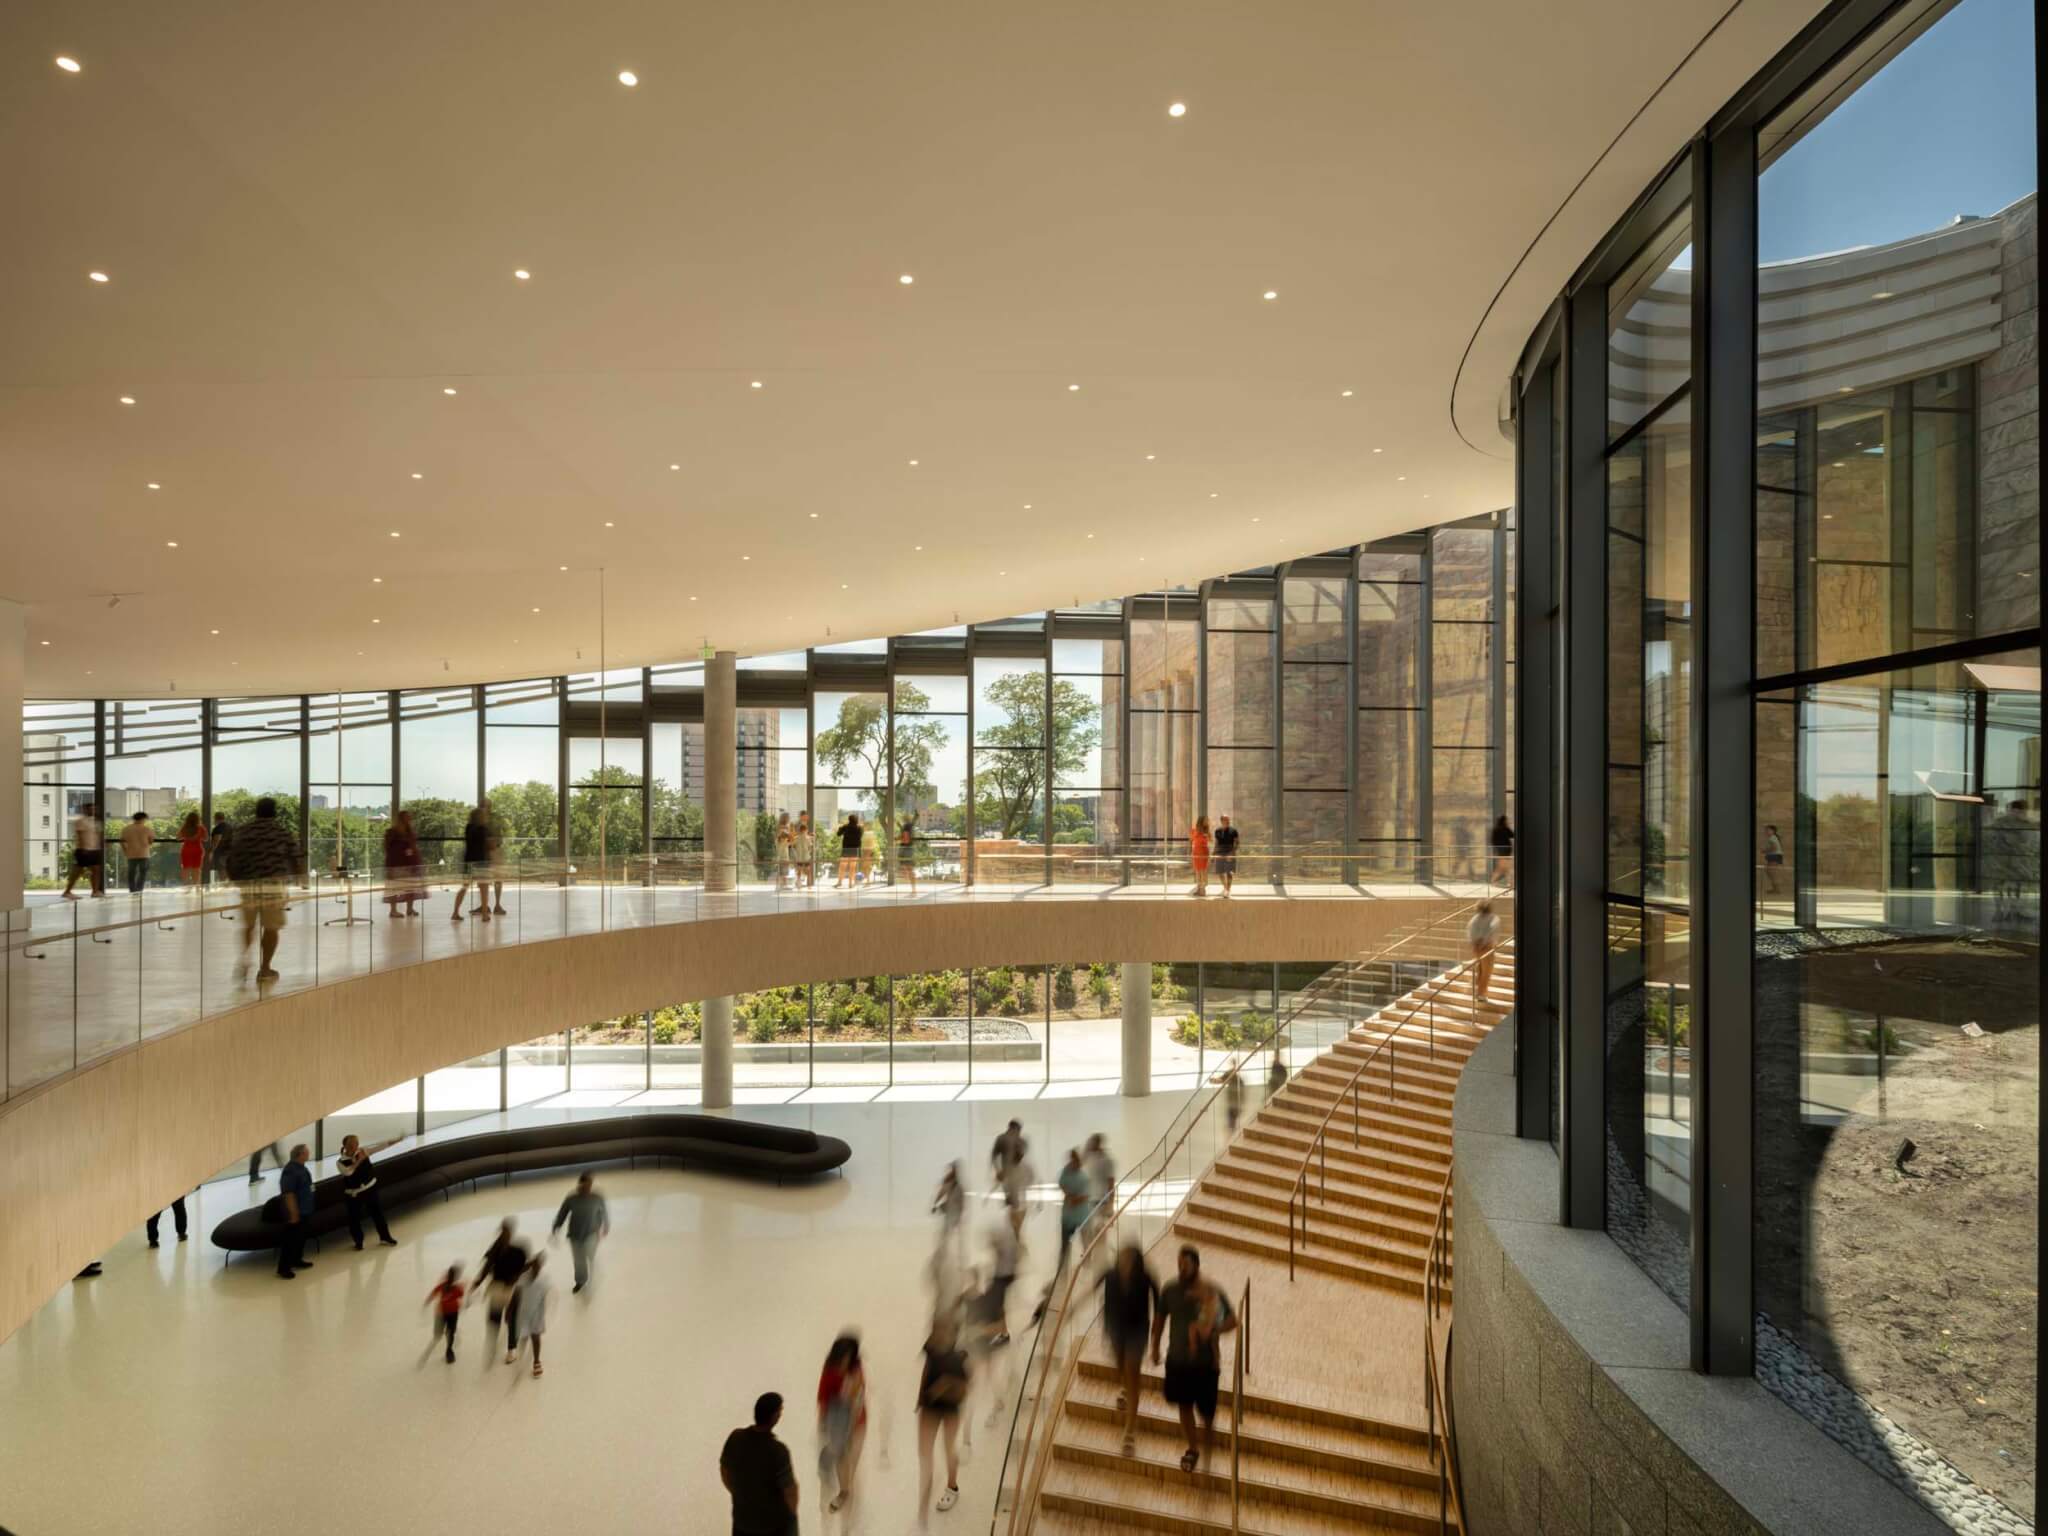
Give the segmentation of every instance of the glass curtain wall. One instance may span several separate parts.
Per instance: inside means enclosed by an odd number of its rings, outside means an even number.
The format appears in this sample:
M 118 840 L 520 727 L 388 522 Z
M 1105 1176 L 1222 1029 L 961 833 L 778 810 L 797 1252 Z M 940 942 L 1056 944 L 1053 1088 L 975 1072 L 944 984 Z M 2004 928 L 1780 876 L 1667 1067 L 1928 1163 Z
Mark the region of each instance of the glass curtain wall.
M 61 888 L 73 868 L 72 822 L 98 797 L 100 705 L 94 700 L 27 701 L 23 713 L 24 880 L 27 890 L 53 890 Z
M 561 857 L 561 687 L 558 679 L 540 679 L 487 685 L 483 691 L 484 778 L 503 857 L 520 865 L 550 864 Z
M 399 694 L 399 804 L 410 813 L 428 873 L 446 877 L 459 875 L 463 854 L 463 832 L 471 809 L 478 801 L 480 785 L 477 691 L 470 687 L 408 691 Z
M 169 885 L 181 882 L 179 832 L 187 816 L 201 815 L 203 804 L 203 700 L 108 701 L 104 715 L 106 735 L 104 814 L 115 832 L 139 810 L 148 816 L 155 841 L 144 873 L 146 885 Z M 110 838 L 110 875 L 114 865 L 127 862 Z
M 899 847 L 896 879 L 951 882 L 961 878 L 961 841 L 965 834 L 968 796 L 968 678 L 961 672 L 908 670 L 915 665 L 938 666 L 941 661 L 907 649 L 899 651 L 893 694 L 892 736 L 896 811 L 912 830 L 908 872 L 900 867 L 905 856 Z M 964 668 L 964 653 L 946 658 Z
M 1547 912 L 1558 942 L 1521 959 L 1518 1058 L 1556 1076 L 1517 1095 L 1521 1134 L 1556 1142 L 1564 1220 L 1605 1231 L 1683 1311 L 1695 1370 L 1754 1377 L 1866 1464 L 1959 1530 L 2023 1529 L 2033 1516 L 2039 1382 L 2041 729 L 2036 15 L 2015 0 L 1833 6 L 1744 92 L 1587 261 L 1535 338 L 1518 377 L 1524 558 L 1551 557 L 1555 584 L 1518 593 L 1527 632 L 1558 643 L 1512 659 L 1525 702 L 1556 734 L 1555 834 L 1520 845 L 1524 924 Z M 1480 552 L 1452 527 L 1430 535 L 1435 709 L 1466 687 L 1441 674 L 1482 638 L 1444 632 L 1481 617 Z M 1452 723 L 1431 729 L 1435 820 L 1454 816 Z
M 1837 1433 L 1883 1414 L 1911 1438 L 1857 1446 L 1890 1477 L 1924 1486 L 1908 1447 L 1916 1441 L 2021 1514 L 2032 1515 L 2038 1343 L 2028 1326 L 2037 1275 L 2041 823 L 2036 182 L 2032 18 L 2005 0 L 1967 0 L 1901 12 L 1758 132 L 1757 708 L 1755 951 L 1757 1065 L 1756 1298 L 1759 1375 Z M 1804 332 L 1819 323 L 1864 339 L 1848 353 L 1815 345 Z M 1910 112 L 1915 134 L 1869 130 Z M 1822 1391 L 1792 1394 L 1782 1383 L 1818 1376 Z
M 1498 762 L 1493 735 L 1497 645 L 1494 566 L 1499 533 L 1491 527 L 1447 526 L 1432 531 L 1430 559 L 1431 633 L 1431 860 L 1439 880 L 1476 881 L 1485 878 L 1489 828 L 1495 815 Z
M 854 887 L 884 874 L 882 817 L 889 786 L 889 695 L 884 692 L 834 690 L 818 690 L 813 701 L 815 727 L 811 739 L 813 774 L 812 817 L 816 832 L 819 885 Z M 868 852 L 868 867 L 863 873 L 861 855 Z
M 1240 855 L 1248 882 L 1260 865 L 1256 855 L 1274 848 L 1276 825 L 1275 704 L 1276 664 L 1273 583 L 1266 579 L 1211 583 L 1206 600 L 1205 806 L 1212 820 L 1227 815 L 1241 834 Z
M 1340 881 L 1345 878 L 1351 782 L 1351 626 L 1346 602 L 1351 585 L 1349 562 L 1300 561 L 1289 565 L 1282 589 L 1281 760 L 1284 767 L 1283 836 L 1290 855 L 1285 874 L 1296 881 Z M 1257 875 L 1256 860 L 1246 872 Z
M 1357 766 L 1354 809 L 1361 879 L 1410 879 L 1429 868 L 1423 853 L 1427 785 L 1423 727 L 1427 719 L 1429 649 L 1424 631 L 1427 536 L 1410 536 L 1369 545 L 1357 554 Z
M 1148 860 L 1142 872 L 1134 868 L 1131 879 L 1138 883 L 1155 883 L 1164 878 L 1175 878 L 1186 865 L 1186 847 L 1197 798 L 1196 745 L 1199 733 L 1199 662 L 1202 620 L 1195 598 L 1168 595 L 1134 604 L 1130 624 L 1130 714 L 1129 809 L 1132 850 Z
M 1113 628 L 1098 617 L 1068 619 L 1056 615 L 1051 651 L 1054 696 L 1077 722 L 1094 730 L 1093 744 L 1080 745 L 1054 764 L 1053 880 L 1110 886 L 1124 879 L 1120 853 L 1124 843 L 1122 814 L 1124 697 L 1124 650 L 1120 625 Z
M 1004 632 L 1002 652 L 975 655 L 971 666 L 974 691 L 972 781 L 974 801 L 976 878 L 979 883 L 1037 885 L 1046 881 L 1047 751 L 1076 765 L 1084 746 L 1076 733 L 1093 731 L 1072 717 L 1072 689 L 1064 690 L 1057 712 L 1052 707 L 1043 637 Z M 1003 654 L 1014 649 L 1036 650 L 1032 655 Z
M 323 877 L 376 878 L 381 872 L 383 835 L 393 810 L 392 754 L 393 750 L 392 697 L 387 692 L 314 695 L 308 700 L 309 842 L 307 850 L 309 869 Z

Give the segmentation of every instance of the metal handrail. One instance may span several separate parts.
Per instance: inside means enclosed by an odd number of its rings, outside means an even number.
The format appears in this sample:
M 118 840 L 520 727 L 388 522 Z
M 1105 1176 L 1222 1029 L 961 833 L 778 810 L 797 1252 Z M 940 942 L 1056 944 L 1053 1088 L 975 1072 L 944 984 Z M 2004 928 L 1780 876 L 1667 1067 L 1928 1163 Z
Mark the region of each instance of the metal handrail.
M 1384 1050 L 1388 1055 L 1388 1099 L 1393 1102 L 1397 1063 L 1395 1045 L 1402 1031 L 1424 1012 L 1418 1000 L 1372 1048 L 1344 1085 L 1337 1091 L 1305 1150 L 1289 1200 L 1289 1279 L 1295 1278 L 1297 1206 L 1301 1247 L 1306 1247 L 1308 1206 L 1306 1183 L 1311 1163 L 1319 1163 L 1322 1195 L 1327 1201 L 1327 1137 L 1331 1121 L 1349 1093 L 1351 1100 L 1355 1147 L 1358 1143 L 1360 1123 L 1359 1090 L 1362 1079 Z M 1468 957 L 1426 984 L 1428 1009 L 1427 1020 L 1429 1060 L 1434 1060 L 1434 1020 L 1436 999 L 1444 989 L 1477 964 L 1478 957 Z M 1433 931 L 1437 923 L 1477 909 L 1479 899 L 1468 906 L 1436 918 L 1424 932 Z M 1425 988 L 1418 988 L 1405 996 L 1415 999 Z M 1474 995 L 1474 1016 L 1480 1000 Z
M 1234 1536 L 1241 1534 L 1241 1446 L 1244 1411 L 1244 1378 L 1249 1372 L 1250 1337 L 1252 1309 L 1250 1277 L 1246 1277 L 1239 1308 L 1239 1324 L 1235 1343 L 1231 1443 L 1231 1528 Z
M 1434 1325 L 1444 1306 L 1443 1292 L 1450 1265 L 1450 1209 L 1453 1175 L 1447 1169 L 1438 1201 L 1425 1263 L 1423 1338 L 1425 1361 L 1426 1423 L 1430 1458 L 1438 1473 L 1439 1533 L 1462 1532 L 1466 1529 L 1460 1478 L 1455 1456 L 1455 1436 L 1451 1400 L 1439 1371 Z M 1446 1353 L 1450 1335 L 1446 1330 Z
M 1418 938 L 1433 932 L 1440 918 L 1421 929 L 1387 941 L 1369 953 L 1335 965 L 1297 996 L 1297 1004 L 1283 1023 L 1277 1023 L 1267 1039 L 1247 1049 L 1242 1060 L 1211 1078 L 1217 1085 L 1160 1158 L 1156 1170 L 1126 1194 L 1108 1219 L 1099 1224 L 1070 1266 L 1056 1313 L 1049 1295 L 1046 1304 L 1047 1323 L 1034 1347 L 1034 1360 L 1041 1351 L 1049 1366 L 1070 1325 L 1074 1289 L 1104 1236 L 1118 1224 L 1147 1188 L 1162 1178 L 1172 1158 L 1228 1086 L 1231 1077 L 1242 1073 L 1261 1051 L 1283 1050 L 1298 1017 L 1325 991 L 1355 967 L 1377 963 Z M 1037 1429 L 1046 1403 L 1064 1403 L 1080 1358 L 1076 1350 L 1061 1369 L 1057 1385 L 1049 1390 L 1042 1377 L 1022 1441 L 1024 1464 L 1020 1468 L 1007 1528 L 1008 1536 L 1029 1536 L 1036 1516 L 1039 1495 L 1050 1463 L 1050 1433 L 1041 1445 Z M 1019 1394 L 1028 1390 L 1033 1360 L 1027 1360 L 1019 1376 Z M 1476 907 L 1477 901 L 1448 915 L 1452 917 Z M 1004 1478 L 999 1470 L 997 1496 L 1000 1500 Z M 1160 1149 L 1156 1147 L 1137 1166 L 1150 1160 Z M 1159 1146 L 1175 1133 L 1170 1125 Z M 1011 1443 L 1017 1444 L 1013 1420 Z

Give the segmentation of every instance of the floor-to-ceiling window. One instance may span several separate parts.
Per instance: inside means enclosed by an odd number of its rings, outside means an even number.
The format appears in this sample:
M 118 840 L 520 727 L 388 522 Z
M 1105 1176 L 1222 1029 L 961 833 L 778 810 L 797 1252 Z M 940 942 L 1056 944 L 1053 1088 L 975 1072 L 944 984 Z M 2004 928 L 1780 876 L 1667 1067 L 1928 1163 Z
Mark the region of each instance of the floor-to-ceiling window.
M 1131 605 L 1129 675 L 1130 699 L 1129 813 L 1132 850 L 1146 861 L 1133 869 L 1133 882 L 1157 884 L 1185 863 L 1188 833 L 1195 813 L 1199 708 L 1198 662 L 1202 619 L 1196 596 L 1190 593 L 1171 593 L 1134 600 Z
M 1409 536 L 1368 545 L 1356 556 L 1358 648 L 1357 678 L 1358 740 L 1354 814 L 1362 879 L 1410 878 L 1429 865 L 1421 850 L 1426 760 L 1421 738 L 1425 709 L 1424 538 Z
M 493 684 L 484 687 L 484 780 L 503 855 L 515 868 L 536 871 L 551 868 L 561 855 L 560 685 L 556 678 Z
M 1210 584 L 1205 605 L 1206 693 L 1204 722 L 1206 790 L 1202 805 L 1214 824 L 1225 815 L 1240 834 L 1240 866 L 1248 880 L 1253 871 L 1269 872 L 1276 839 L 1275 794 L 1275 607 L 1273 583 L 1269 578 L 1248 578 Z
M 309 699 L 308 783 L 309 867 L 325 883 L 340 879 L 377 878 L 381 867 L 383 834 L 392 813 L 392 766 L 393 732 L 390 694 L 381 692 L 314 695 Z
M 411 814 L 422 855 L 430 875 L 460 876 L 464 828 L 478 797 L 478 719 L 475 688 L 456 687 L 443 689 L 407 690 L 399 698 L 399 804 Z
M 966 830 L 968 786 L 968 680 L 963 648 L 941 643 L 899 647 L 893 697 L 892 732 L 896 813 L 910 827 L 911 841 L 907 853 L 898 845 L 896 855 L 899 866 L 907 858 L 910 869 L 897 868 L 898 881 L 958 880 L 961 870 L 961 842 Z
M 1692 224 L 1687 212 L 1663 226 L 1607 290 L 1609 441 L 1606 459 L 1608 940 L 1607 953 L 1608 1230 L 1682 1304 L 1688 1296 L 1692 1167 L 1690 1063 L 1693 1020 L 1684 962 L 1689 786 L 1691 433 L 1690 365 Z
M 973 659 L 974 714 L 971 792 L 974 798 L 976 880 L 983 884 L 1042 884 L 1045 879 L 1048 748 L 1078 758 L 1076 732 L 1083 729 L 1067 709 L 1051 709 L 1043 629 L 1035 634 L 1020 630 L 995 632 Z
M 1057 615 L 1050 656 L 1055 699 L 1064 699 L 1076 720 L 1093 724 L 1095 740 L 1054 761 L 1053 879 L 1081 883 L 1117 883 L 1122 879 L 1123 801 L 1124 650 L 1120 614 Z
M 1924 1486 L 1915 1445 L 2031 1516 L 2038 1348 L 2031 1326 L 2037 1277 L 2042 725 L 2039 642 L 2001 643 L 2039 625 L 2037 234 L 2032 13 L 2016 0 L 1965 0 L 1901 11 L 1758 133 L 1757 708 L 1755 962 L 1757 1122 L 1754 1232 L 1759 1376 L 1893 1478 Z M 1879 1413 L 1906 1434 L 1878 1436 Z
M 1352 773 L 1348 733 L 1351 722 L 1350 640 L 1346 599 L 1352 580 L 1348 560 L 1319 559 L 1291 562 L 1281 589 L 1281 695 L 1283 788 L 1282 833 L 1287 856 L 1283 871 L 1287 878 L 1311 882 L 1341 880 L 1345 870 L 1347 812 Z

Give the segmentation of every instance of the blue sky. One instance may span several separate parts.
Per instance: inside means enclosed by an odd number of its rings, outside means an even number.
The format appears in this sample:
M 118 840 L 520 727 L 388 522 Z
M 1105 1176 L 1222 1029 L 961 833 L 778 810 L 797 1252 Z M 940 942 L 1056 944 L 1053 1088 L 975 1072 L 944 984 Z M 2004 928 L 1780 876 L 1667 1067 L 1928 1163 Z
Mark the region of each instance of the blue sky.
M 1769 169 L 1760 183 L 1759 254 L 1769 262 L 1882 243 L 1945 226 L 1958 214 L 1988 215 L 2037 187 L 2033 65 L 2034 38 L 2031 0 L 1963 0 Z

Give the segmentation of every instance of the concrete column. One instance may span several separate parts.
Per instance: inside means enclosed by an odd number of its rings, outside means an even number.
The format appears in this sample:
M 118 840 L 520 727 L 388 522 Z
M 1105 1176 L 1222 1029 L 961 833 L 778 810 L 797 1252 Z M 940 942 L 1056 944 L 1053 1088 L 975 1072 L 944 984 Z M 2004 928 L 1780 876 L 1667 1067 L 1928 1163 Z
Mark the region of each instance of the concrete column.
M 0 913 L 22 906 L 24 881 L 25 795 L 21 788 L 23 748 L 22 728 L 26 651 L 26 607 L 21 604 L 0 599 L 0 763 L 8 777 L 0 789 Z M 52 826 L 62 825 L 62 805 Z
M 730 995 L 704 1000 L 701 1006 L 701 1059 L 702 1103 L 705 1108 L 729 1108 L 732 1104 L 732 1062 L 734 999 Z
M 706 857 L 705 890 L 730 891 L 735 886 L 737 765 L 736 760 L 736 731 L 735 652 L 719 650 L 706 665 L 704 693 L 704 846 Z
M 1122 1066 L 1122 1095 L 1132 1097 L 1149 1096 L 1152 1071 L 1151 963 L 1147 962 L 1126 962 L 1121 965 Z

